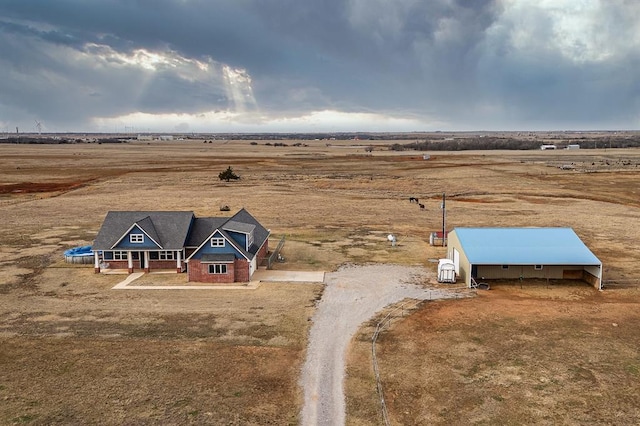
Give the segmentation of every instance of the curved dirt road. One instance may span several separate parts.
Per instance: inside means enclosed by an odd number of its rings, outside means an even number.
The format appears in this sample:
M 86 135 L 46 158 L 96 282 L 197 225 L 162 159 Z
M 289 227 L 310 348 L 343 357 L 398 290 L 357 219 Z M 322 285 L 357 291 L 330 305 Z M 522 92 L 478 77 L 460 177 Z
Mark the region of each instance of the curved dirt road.
M 305 364 L 302 371 L 301 384 L 304 390 L 304 404 L 301 415 L 301 424 L 306 426 L 315 425 L 343 425 L 345 421 L 345 404 L 343 386 L 345 365 L 344 360 L 347 347 L 352 337 L 362 323 L 368 320 L 384 307 L 405 298 L 423 299 L 452 297 L 450 292 L 423 289 L 415 284 L 427 277 L 427 273 L 423 268 L 381 264 L 383 265 L 350 266 L 341 267 L 337 272 L 325 274 L 326 287 L 313 318 Z

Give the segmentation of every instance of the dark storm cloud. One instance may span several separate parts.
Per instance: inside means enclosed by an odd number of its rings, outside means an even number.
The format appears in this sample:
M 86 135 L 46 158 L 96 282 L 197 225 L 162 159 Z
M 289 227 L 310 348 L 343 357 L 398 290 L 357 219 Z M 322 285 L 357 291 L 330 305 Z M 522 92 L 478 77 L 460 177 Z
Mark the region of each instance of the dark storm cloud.
M 327 109 L 435 119 L 454 128 L 509 128 L 581 126 L 637 126 L 640 109 L 640 87 L 636 73 L 640 52 L 615 40 L 639 40 L 640 5 L 620 0 L 598 3 L 597 13 L 582 12 L 566 0 L 549 10 L 529 0 L 327 0 L 322 2 L 295 0 L 123 0 L 101 1 L 69 0 L 6 0 L 0 3 L 0 68 L 5 76 L 0 83 L 0 122 L 37 118 L 63 126 L 81 126 L 93 117 L 115 117 L 139 111 L 149 113 L 195 113 L 233 108 L 234 100 L 221 68 L 244 70 L 251 80 L 256 103 L 266 116 L 280 117 Z M 165 55 L 172 62 L 155 65 L 152 70 L 130 62 L 140 49 Z M 583 28 L 568 27 L 569 35 L 559 33 L 556 13 L 571 15 L 586 13 Z M 605 59 L 598 58 L 598 49 L 611 51 Z M 200 70 L 192 61 L 207 65 L 208 72 Z M 597 39 L 603 37 L 612 43 L 597 45 Z

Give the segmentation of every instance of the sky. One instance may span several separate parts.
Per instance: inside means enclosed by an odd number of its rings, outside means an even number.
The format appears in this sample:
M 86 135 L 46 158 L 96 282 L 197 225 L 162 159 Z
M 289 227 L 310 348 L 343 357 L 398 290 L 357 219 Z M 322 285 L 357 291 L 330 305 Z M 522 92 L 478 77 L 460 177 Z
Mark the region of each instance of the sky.
M 633 130 L 640 129 L 640 0 L 58 0 L 0 0 L 0 132 L 75 132 L 198 132 L 382 132 L 504 130 Z

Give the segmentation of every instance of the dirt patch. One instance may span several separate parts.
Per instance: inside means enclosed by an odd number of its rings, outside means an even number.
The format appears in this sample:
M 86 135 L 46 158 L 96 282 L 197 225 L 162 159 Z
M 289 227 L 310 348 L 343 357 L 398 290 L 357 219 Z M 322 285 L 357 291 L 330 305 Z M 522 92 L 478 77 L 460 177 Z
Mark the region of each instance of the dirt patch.
M 393 424 L 520 424 L 525 423 L 548 424 L 637 424 L 640 420 L 640 351 L 640 339 L 635 325 L 640 318 L 637 294 L 614 294 L 600 293 L 586 286 L 577 288 L 534 286 L 522 289 L 515 286 L 497 286 L 473 299 L 426 303 L 421 310 L 395 325 L 378 340 L 378 360 L 383 377 L 386 401 Z M 371 384 L 370 373 L 359 364 L 367 361 L 370 345 L 359 342 L 350 362 L 350 370 L 355 385 Z M 379 401 L 367 400 L 363 394 L 351 401 L 351 421 L 356 425 L 369 416 L 379 414 Z
M 79 188 L 87 184 L 84 182 L 79 182 L 24 182 L 12 184 L 8 184 L 0 185 L 0 194 L 32 193 L 54 192 L 67 191 Z

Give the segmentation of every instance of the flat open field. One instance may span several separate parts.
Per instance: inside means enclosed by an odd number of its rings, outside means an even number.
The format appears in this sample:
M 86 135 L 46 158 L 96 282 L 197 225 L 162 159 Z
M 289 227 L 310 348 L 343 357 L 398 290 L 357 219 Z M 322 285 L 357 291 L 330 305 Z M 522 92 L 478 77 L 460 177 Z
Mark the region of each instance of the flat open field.
M 429 260 L 444 256 L 444 248 L 428 246 L 428 234 L 442 228 L 441 193 L 447 193 L 447 226 L 571 226 L 603 262 L 606 291 L 599 293 L 587 286 L 563 290 L 505 285 L 471 300 L 428 303 L 380 338 L 381 366 L 390 396 L 390 410 L 396 423 L 521 423 L 530 418 L 539 423 L 638 423 L 640 373 L 638 287 L 640 200 L 640 149 L 626 150 L 439 152 L 424 161 L 421 152 L 390 152 L 378 141 L 372 154 L 352 142 L 305 141 L 306 146 L 275 147 L 241 141 L 212 142 L 177 141 L 125 144 L 0 145 L 0 402 L 0 423 L 69 424 L 90 423 L 297 424 L 302 400 L 298 382 L 310 321 L 321 286 L 269 283 L 256 290 L 122 292 L 109 290 L 123 277 L 95 275 L 91 268 L 62 263 L 62 251 L 73 246 L 90 244 L 108 210 L 193 210 L 199 216 L 225 215 L 218 208 L 228 204 L 233 212 L 243 206 L 272 231 L 274 242 L 286 234 L 283 269 L 333 270 L 342 263 L 387 262 L 436 268 Z M 355 339 L 347 381 L 348 423 L 369 424 L 379 420 L 365 341 Z M 216 176 L 230 165 L 243 179 L 226 184 Z M 531 408 L 505 418 L 507 410 L 517 404 Z M 385 236 L 396 234 L 399 247 L 391 248 Z M 424 209 L 408 202 L 409 196 L 419 197 Z M 152 279 L 178 281 L 187 279 L 178 275 Z

